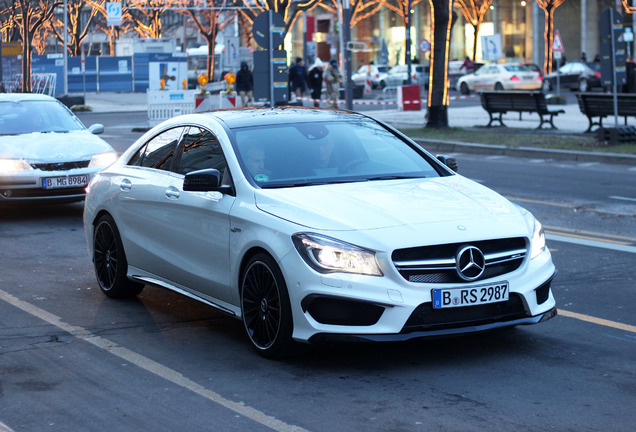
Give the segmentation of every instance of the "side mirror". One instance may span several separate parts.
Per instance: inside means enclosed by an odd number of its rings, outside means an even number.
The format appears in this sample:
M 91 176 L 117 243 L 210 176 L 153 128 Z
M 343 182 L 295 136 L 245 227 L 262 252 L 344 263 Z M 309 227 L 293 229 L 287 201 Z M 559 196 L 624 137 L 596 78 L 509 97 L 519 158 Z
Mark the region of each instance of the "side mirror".
M 104 132 L 104 126 L 101 124 L 94 124 L 89 127 L 88 128 L 88 129 L 91 133 L 96 135 L 100 134 Z
M 436 155 L 437 159 L 442 162 L 442 163 L 453 171 L 456 172 L 458 171 L 458 165 L 456 159 L 452 157 L 444 155 Z
M 221 175 L 219 171 L 215 169 L 202 169 L 204 170 L 193 171 L 185 175 L 183 187 L 184 191 L 206 192 L 213 191 L 218 191 L 221 183 Z

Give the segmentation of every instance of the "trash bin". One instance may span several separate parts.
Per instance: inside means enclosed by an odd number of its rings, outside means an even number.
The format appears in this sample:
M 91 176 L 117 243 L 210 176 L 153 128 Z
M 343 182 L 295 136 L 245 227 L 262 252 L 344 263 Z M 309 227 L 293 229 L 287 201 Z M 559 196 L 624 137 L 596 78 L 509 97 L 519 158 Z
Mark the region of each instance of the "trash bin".
M 398 87 L 398 109 L 402 111 L 417 111 L 421 110 L 421 104 L 420 89 L 419 85 L 404 85 Z

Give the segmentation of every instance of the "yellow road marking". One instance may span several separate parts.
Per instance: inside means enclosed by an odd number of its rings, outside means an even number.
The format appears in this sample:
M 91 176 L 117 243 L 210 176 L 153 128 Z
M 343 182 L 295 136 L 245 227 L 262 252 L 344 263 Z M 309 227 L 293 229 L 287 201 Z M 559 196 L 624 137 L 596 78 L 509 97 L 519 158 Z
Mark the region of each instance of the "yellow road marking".
M 558 312 L 561 315 L 572 318 L 604 326 L 626 331 L 633 333 L 636 333 L 636 326 L 620 323 L 587 315 L 582 314 L 559 309 Z
M 229 400 L 182 375 L 182 374 L 151 359 L 119 345 L 114 342 L 100 336 L 95 335 L 85 328 L 66 323 L 59 317 L 27 302 L 23 301 L 0 289 L 0 299 L 31 315 L 59 328 L 79 339 L 85 341 L 149 372 L 174 384 L 201 396 L 236 413 L 252 420 L 275 431 L 284 432 L 309 432 L 305 429 L 285 423 L 258 410 L 246 405 L 242 402 L 236 402 Z
M 544 229 L 557 230 L 564 232 L 569 232 L 574 233 L 591 235 L 606 238 L 613 238 L 622 240 L 626 240 L 636 242 L 636 238 L 629 237 L 620 235 L 615 235 L 596 232 L 574 229 L 561 227 L 549 226 L 544 225 Z
M 620 241 L 601 238 L 588 236 L 579 235 L 571 233 L 562 232 L 554 230 L 545 230 L 546 233 L 555 234 L 570 237 L 604 242 L 609 243 L 624 245 L 628 245 L 633 244 L 630 242 L 624 242 Z
M 508 200 L 532 203 L 565 208 L 570 208 L 575 209 L 580 207 L 576 206 L 567 204 L 561 204 L 557 203 L 538 200 L 527 199 L 511 197 L 507 197 Z M 592 208 L 583 207 L 582 210 L 590 211 L 600 213 L 613 215 L 624 216 L 636 216 L 636 214 L 632 213 L 617 212 Z

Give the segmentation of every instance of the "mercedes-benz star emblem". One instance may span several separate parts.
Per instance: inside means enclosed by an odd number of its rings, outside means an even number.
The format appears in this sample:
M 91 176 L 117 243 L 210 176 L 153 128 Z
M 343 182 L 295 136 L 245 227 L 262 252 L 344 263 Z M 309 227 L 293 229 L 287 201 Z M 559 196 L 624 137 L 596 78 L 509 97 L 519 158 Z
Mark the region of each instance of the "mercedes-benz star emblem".
M 483 254 L 477 247 L 471 246 L 467 246 L 461 249 L 460 249 L 456 256 L 456 269 L 459 276 L 466 281 L 472 281 L 477 279 L 483 274 L 485 267 L 485 259 Z

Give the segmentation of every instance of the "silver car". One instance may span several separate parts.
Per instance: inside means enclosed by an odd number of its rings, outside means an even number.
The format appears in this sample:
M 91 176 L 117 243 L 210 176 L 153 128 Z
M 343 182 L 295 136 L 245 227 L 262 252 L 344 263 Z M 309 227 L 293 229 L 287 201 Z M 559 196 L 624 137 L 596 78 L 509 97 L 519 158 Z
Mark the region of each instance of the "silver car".
M 69 109 L 53 97 L 36 94 L 0 94 L 0 203 L 21 202 L 68 202 L 82 200 L 85 196 L 85 188 L 94 174 L 115 161 L 118 156 L 110 145 L 95 135 L 103 132 L 103 125 L 96 124 L 87 129 Z
M 379 79 L 379 85 L 382 89 L 388 86 L 398 86 L 407 84 L 408 74 L 408 70 L 407 65 L 398 65 L 390 69 L 387 73 L 382 75 Z M 426 85 L 428 80 L 428 73 L 424 65 L 412 64 L 411 67 L 411 83 L 420 85 L 422 84 Z

